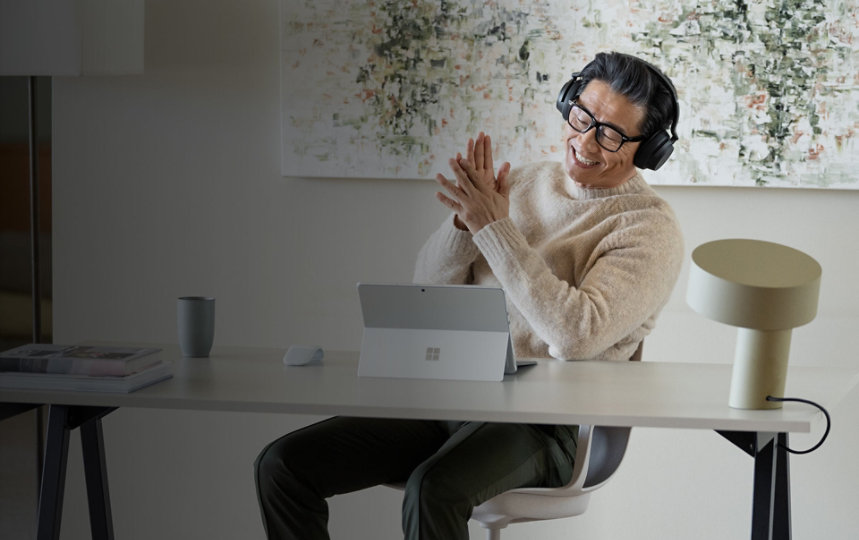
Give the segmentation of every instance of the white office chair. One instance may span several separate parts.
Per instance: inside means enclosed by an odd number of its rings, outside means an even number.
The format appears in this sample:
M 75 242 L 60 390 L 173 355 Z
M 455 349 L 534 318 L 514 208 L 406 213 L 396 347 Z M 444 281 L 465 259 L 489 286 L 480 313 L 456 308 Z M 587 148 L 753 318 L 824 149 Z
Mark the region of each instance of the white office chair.
M 492 498 L 473 509 L 472 518 L 487 528 L 487 540 L 500 540 L 501 530 L 511 523 L 556 519 L 583 514 L 587 508 L 592 492 L 605 484 L 618 468 L 625 454 L 629 439 L 631 427 L 615 427 L 580 425 L 573 473 L 569 484 L 558 488 L 519 488 L 507 491 Z M 642 356 L 643 342 L 629 360 L 640 361 Z M 403 489 L 404 485 L 389 485 L 397 489 Z
M 472 517 L 488 530 L 487 540 L 500 540 L 500 531 L 510 523 L 556 519 L 583 514 L 587 508 L 591 493 L 606 483 L 618 468 L 625 454 L 632 428 L 580 425 L 573 473 L 569 484 L 559 488 L 518 488 L 500 494 L 474 508 Z M 643 345 L 642 341 L 629 361 L 641 361 Z
M 472 517 L 488 530 L 487 540 L 500 540 L 501 530 L 511 523 L 556 519 L 580 515 L 587 509 L 591 493 L 606 483 L 619 466 L 625 453 L 631 428 L 580 425 L 574 468 L 571 480 L 567 485 L 557 488 L 519 488 L 502 493 L 474 508 Z

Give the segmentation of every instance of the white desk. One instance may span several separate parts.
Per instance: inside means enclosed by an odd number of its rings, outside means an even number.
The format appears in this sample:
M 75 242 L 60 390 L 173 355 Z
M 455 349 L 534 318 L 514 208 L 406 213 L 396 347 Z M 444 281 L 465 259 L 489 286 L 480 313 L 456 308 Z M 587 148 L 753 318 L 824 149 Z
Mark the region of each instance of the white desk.
M 0 406 L 6 405 L 7 416 L 28 405 L 50 404 L 49 435 L 39 513 L 39 540 L 58 538 L 69 430 L 81 426 L 94 538 L 113 538 L 100 418 L 117 407 L 337 415 L 539 423 L 555 423 L 718 430 L 756 459 L 752 538 L 790 538 L 788 454 L 774 444 L 778 439 L 787 444 L 787 432 L 809 432 L 822 415 L 809 406 L 786 403 L 783 409 L 768 411 L 735 410 L 727 406 L 731 365 L 646 362 L 570 362 L 542 361 L 499 383 L 481 382 L 357 378 L 357 352 L 327 352 L 322 366 L 284 367 L 281 361 L 283 349 L 216 348 L 210 359 L 183 359 L 175 346 L 163 346 L 162 356 L 175 363 L 174 378 L 129 394 L 113 394 L 45 391 L 1 391 Z M 786 395 L 813 399 L 830 410 L 859 383 L 858 370 L 792 367 L 789 372 Z

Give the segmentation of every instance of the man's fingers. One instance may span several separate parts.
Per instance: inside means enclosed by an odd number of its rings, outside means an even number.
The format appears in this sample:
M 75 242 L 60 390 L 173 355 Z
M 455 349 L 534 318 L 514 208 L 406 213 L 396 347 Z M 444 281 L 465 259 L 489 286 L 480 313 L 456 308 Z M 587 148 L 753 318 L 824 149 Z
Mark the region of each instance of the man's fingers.
M 459 213 L 462 209 L 461 205 L 456 201 L 448 197 L 440 192 L 436 192 L 436 198 L 444 205 L 453 211 Z
M 454 197 L 458 198 L 462 190 L 460 186 L 447 178 L 441 174 L 437 174 L 436 181 L 444 188 Z
M 464 160 L 456 162 L 457 167 L 455 171 L 459 180 L 459 184 L 462 188 L 464 193 L 469 196 L 473 196 L 477 192 L 486 193 L 492 190 L 494 187 L 484 180 L 479 172 L 473 164 Z
M 491 139 L 489 135 L 486 135 L 484 139 L 483 150 L 483 168 L 490 170 L 494 175 L 494 167 L 492 153 Z
M 450 164 L 451 168 L 455 175 L 457 180 L 456 184 L 460 190 L 461 195 L 469 196 L 473 194 L 479 183 L 472 180 L 474 177 L 474 167 L 470 162 L 461 159 L 457 160 L 451 159 Z
M 475 142 L 473 138 L 469 138 L 467 145 L 467 149 L 466 158 L 468 161 L 473 163 L 475 159 Z M 459 153 L 457 155 L 458 159 L 456 160 L 460 161 L 461 157 Z
M 504 162 L 499 169 L 497 179 L 497 190 L 499 194 L 505 197 L 509 196 L 509 192 L 510 188 L 507 181 L 507 177 L 511 167 L 509 162 Z
M 485 159 L 484 152 L 484 143 L 485 137 L 483 132 L 480 132 L 475 143 L 474 158 L 473 162 L 476 169 L 480 170 L 484 168 Z

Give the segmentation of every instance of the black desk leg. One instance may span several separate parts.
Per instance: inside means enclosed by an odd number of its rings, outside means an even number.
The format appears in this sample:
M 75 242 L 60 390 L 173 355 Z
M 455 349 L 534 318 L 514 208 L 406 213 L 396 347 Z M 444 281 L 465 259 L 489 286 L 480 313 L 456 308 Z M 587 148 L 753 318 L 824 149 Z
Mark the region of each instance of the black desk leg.
M 777 437 L 778 448 L 777 446 L 778 459 L 776 481 L 775 517 L 774 522 L 773 537 L 778 539 L 791 540 L 791 525 L 792 521 L 790 499 L 791 495 L 790 486 L 790 474 L 789 453 L 787 449 L 789 446 L 788 433 L 779 433 Z
M 66 473 L 70 430 L 81 427 L 82 449 L 85 470 L 92 536 L 93 540 L 114 540 L 112 520 L 108 494 L 104 447 L 101 422 L 101 417 L 115 409 L 99 407 L 51 405 L 49 409 L 48 429 L 37 521 L 37 540 L 59 540 Z
M 43 466 L 42 483 L 41 481 L 37 519 L 37 540 L 55 540 L 59 538 L 66 473 L 69 438 L 68 420 L 69 416 L 69 407 L 52 405 L 49 410 L 47 441 Z
M 754 486 L 751 540 L 791 540 L 790 479 L 788 445 L 788 433 L 764 433 L 719 431 L 717 432 L 754 458 Z
M 788 445 L 788 437 L 786 433 L 774 434 L 772 439 L 755 454 L 755 472 L 752 523 L 752 540 L 791 540 L 790 488 L 789 481 L 789 455 L 785 449 Z
M 97 417 L 84 422 L 81 426 L 82 451 L 84 464 L 92 536 L 93 540 L 113 540 L 114 536 L 106 470 L 105 453 L 102 430 L 101 417 Z

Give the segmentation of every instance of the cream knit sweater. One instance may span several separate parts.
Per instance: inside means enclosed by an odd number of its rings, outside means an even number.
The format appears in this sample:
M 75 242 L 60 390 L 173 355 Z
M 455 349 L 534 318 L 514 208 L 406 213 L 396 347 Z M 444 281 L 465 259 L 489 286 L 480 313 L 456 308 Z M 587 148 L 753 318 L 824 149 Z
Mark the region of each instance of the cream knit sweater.
M 428 284 L 471 284 L 502 287 L 506 294 L 514 351 L 517 357 L 551 357 L 570 360 L 579 359 L 628 360 L 641 340 L 650 332 L 678 277 L 684 252 L 681 233 L 672 209 L 637 175 L 617 188 L 591 189 L 577 185 L 567 175 L 561 163 L 541 162 L 512 170 L 508 177 L 510 188 L 510 216 L 487 225 L 476 234 L 454 228 L 452 216 L 429 238 L 419 253 L 413 281 Z

